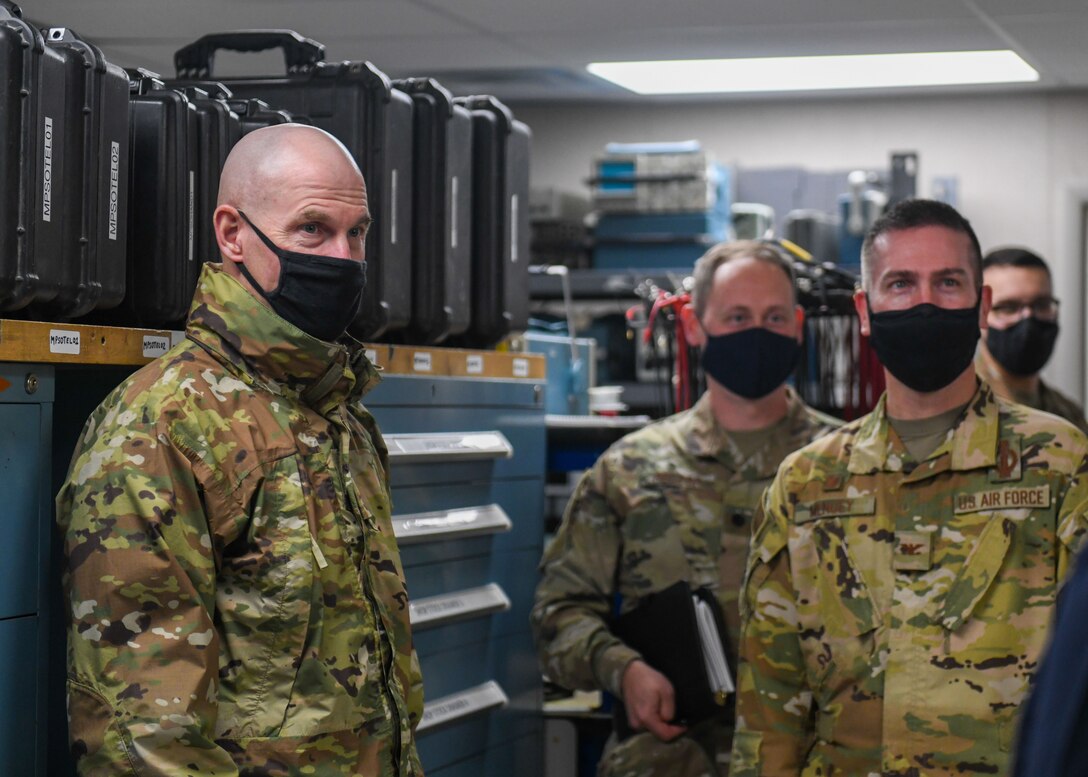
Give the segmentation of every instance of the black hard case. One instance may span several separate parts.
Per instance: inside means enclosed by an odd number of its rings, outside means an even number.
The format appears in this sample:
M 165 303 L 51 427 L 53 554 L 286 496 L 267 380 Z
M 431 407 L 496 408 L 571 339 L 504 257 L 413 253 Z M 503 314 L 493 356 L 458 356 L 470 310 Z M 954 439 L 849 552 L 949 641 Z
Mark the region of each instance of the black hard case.
M 472 323 L 465 337 L 465 344 L 478 347 L 495 344 L 513 331 L 524 330 L 528 322 L 529 301 L 528 288 L 529 238 L 528 215 L 530 130 L 525 124 L 514 119 L 510 109 L 491 95 L 459 98 L 454 101 L 470 111 L 473 121 L 473 184 L 472 217 L 473 228 Z
M 199 173 L 194 217 L 195 225 L 197 262 L 218 262 L 220 257 L 213 224 L 213 214 L 217 203 L 220 177 L 228 154 L 243 134 L 242 118 L 231 107 L 227 99 L 211 96 L 207 90 L 190 85 L 181 89 L 197 112 Z
M 295 117 L 292 113 L 273 106 L 261 99 L 232 97 L 227 100 L 229 107 L 239 116 L 242 136 L 258 129 L 265 127 L 289 123 L 310 123 L 299 117 Z
M 165 87 L 155 74 L 142 70 L 130 70 L 131 108 L 131 133 L 130 204 L 128 242 L 128 289 L 124 310 L 129 320 L 144 326 L 164 326 L 180 323 L 185 317 L 195 289 L 200 267 L 196 249 L 196 198 L 199 172 L 198 119 L 196 109 L 182 92 Z
M 65 70 L 62 54 L 46 46 L 41 32 L 23 20 L 18 5 L 0 0 L 0 181 L 4 181 L 0 193 L 0 311 L 21 310 L 34 301 L 47 302 L 59 294 L 63 265 L 63 224 L 60 217 L 65 179 L 64 145 L 59 140 L 64 136 Z
M 209 35 L 179 50 L 174 56 L 179 80 L 213 79 L 212 66 L 216 50 L 255 51 L 278 48 L 284 51 L 287 75 L 222 79 L 237 97 L 260 98 L 295 115 L 308 117 L 312 124 L 335 135 L 355 158 L 366 179 L 370 212 L 375 224 L 366 237 L 367 283 L 360 314 L 349 330 L 359 339 L 370 339 L 407 326 L 411 315 L 412 224 L 412 100 L 401 91 L 393 88 L 387 76 L 367 61 L 324 63 L 324 46 L 288 30 L 253 30 Z
M 66 28 L 51 28 L 45 34 L 46 44 L 63 55 L 67 72 L 65 152 L 67 175 L 64 184 L 64 209 L 61 215 L 64 231 L 63 268 L 58 296 L 45 307 L 50 317 L 69 318 L 119 306 L 125 295 L 129 153 L 129 78 L 123 69 L 108 62 L 99 49 Z
M 454 103 L 452 95 L 432 78 L 413 78 L 393 82 L 394 87 L 410 95 L 414 104 L 413 215 L 413 309 L 408 338 L 423 344 L 435 344 L 466 331 L 471 323 L 471 283 L 472 119 L 467 109 Z

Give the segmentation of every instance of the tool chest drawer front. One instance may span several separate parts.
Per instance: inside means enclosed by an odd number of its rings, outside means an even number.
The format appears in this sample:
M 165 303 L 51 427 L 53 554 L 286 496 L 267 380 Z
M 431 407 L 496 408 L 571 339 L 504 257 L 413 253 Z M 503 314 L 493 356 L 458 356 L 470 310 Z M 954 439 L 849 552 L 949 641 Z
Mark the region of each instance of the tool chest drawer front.
M 0 657 L 6 669 L 0 673 L 0 775 L 38 775 L 40 767 L 35 765 L 39 755 L 39 726 L 43 720 L 37 704 L 43 673 L 33 668 L 41 666 L 42 658 L 39 654 L 38 616 L 31 616 L 0 620 Z
M 45 474 L 40 472 L 40 435 L 41 414 L 39 406 L 22 404 L 0 404 L 0 491 L 3 495 L 3 508 L 0 520 L 5 539 L 0 545 L 0 568 L 3 572 L 5 583 L 0 589 L 0 618 L 34 614 L 38 611 L 39 583 L 41 556 L 40 539 L 43 534 L 43 522 L 48 523 L 51 516 L 41 514 L 40 505 L 41 478 Z
M 444 766 L 459 764 L 484 752 L 493 720 L 501 715 L 509 700 L 502 686 L 492 680 L 473 685 L 466 684 L 451 693 L 425 701 L 424 717 L 417 729 L 417 741 L 421 761 L 428 774 Z
M 445 487 L 421 487 L 394 491 L 394 529 L 405 565 L 460 558 L 481 552 L 479 548 L 486 548 L 485 552 L 504 552 L 531 547 L 540 548 L 542 540 L 543 479 L 534 478 L 511 481 L 497 481 L 485 486 L 450 486 L 451 498 L 447 501 Z M 506 527 L 485 523 L 483 518 L 474 521 L 475 511 L 488 509 L 489 504 L 504 515 L 509 523 Z M 446 511 L 450 513 L 451 524 L 449 533 L 438 531 L 437 526 Z M 421 522 L 430 522 L 436 529 L 427 536 L 408 528 L 419 526 Z M 426 511 L 417 512 L 406 509 L 404 505 L 429 507 Z M 447 510 L 436 510 L 434 505 L 442 504 Z
M 414 600 L 482 586 L 494 582 L 491 567 L 491 556 L 486 554 L 467 557 L 451 562 L 426 564 L 405 568 L 405 574 L 410 600 Z
M 406 476 L 412 478 L 407 482 L 425 482 L 424 476 L 439 481 L 455 472 L 454 464 L 471 463 L 477 475 L 498 478 L 525 477 L 543 473 L 546 440 L 542 413 L 529 416 L 521 411 L 490 408 L 438 408 L 385 408 L 375 412 L 390 452 L 389 461 L 391 479 L 396 483 L 404 482 Z M 426 474 L 405 475 L 411 466 L 424 467 Z M 492 448 L 490 435 L 497 435 L 502 438 Z M 499 445 L 509 445 L 509 452 L 502 454 Z M 404 431 L 413 427 L 419 431 Z M 449 430 L 439 434 L 438 429 Z M 386 431 L 395 428 L 399 431 Z
M 493 583 L 483 586 L 455 591 L 437 596 L 416 598 L 411 601 L 410 610 L 414 644 L 420 656 L 432 655 L 449 648 L 493 638 L 494 634 L 493 624 L 495 615 L 510 610 L 512 602 L 501 587 Z
M 428 777 L 519 777 L 540 777 L 543 773 L 543 747 L 539 735 L 525 736 L 512 742 L 499 745 L 468 759 L 435 770 L 424 760 Z

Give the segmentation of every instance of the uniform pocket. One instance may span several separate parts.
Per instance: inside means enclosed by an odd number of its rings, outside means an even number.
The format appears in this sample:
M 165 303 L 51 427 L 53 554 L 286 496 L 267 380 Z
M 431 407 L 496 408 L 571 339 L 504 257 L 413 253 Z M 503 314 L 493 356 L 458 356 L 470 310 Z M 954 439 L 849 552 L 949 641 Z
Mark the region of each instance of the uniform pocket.
M 790 552 L 798 605 L 798 617 L 802 649 L 808 669 L 809 683 L 821 708 L 825 707 L 850 686 L 863 683 L 871 671 L 874 649 L 874 632 L 883 622 L 867 584 L 851 553 L 842 524 L 837 518 L 821 518 L 796 527 L 790 536 Z
M 732 756 L 731 773 L 732 777 L 758 777 L 760 766 L 760 753 L 762 742 L 762 734 L 758 732 L 746 731 L 737 731 L 734 735 Z
M 243 485 L 250 511 L 247 533 L 224 551 L 216 596 L 217 614 L 222 636 L 220 703 L 217 735 L 266 737 L 276 735 L 282 727 L 307 639 L 315 582 L 314 556 L 309 503 L 295 454 L 259 466 Z
M 69 740 L 73 761 L 77 763 L 81 775 L 111 772 L 125 762 L 134 774 L 135 767 L 130 756 L 131 747 L 117 723 L 115 710 L 104 697 L 87 684 L 70 677 L 67 682 L 67 695 L 69 730 Z
M 939 622 L 947 631 L 954 632 L 969 619 L 989 590 L 994 581 L 999 575 L 1016 530 L 1016 522 L 995 515 L 984 528 L 977 542 L 945 596 L 943 604 L 938 615 Z

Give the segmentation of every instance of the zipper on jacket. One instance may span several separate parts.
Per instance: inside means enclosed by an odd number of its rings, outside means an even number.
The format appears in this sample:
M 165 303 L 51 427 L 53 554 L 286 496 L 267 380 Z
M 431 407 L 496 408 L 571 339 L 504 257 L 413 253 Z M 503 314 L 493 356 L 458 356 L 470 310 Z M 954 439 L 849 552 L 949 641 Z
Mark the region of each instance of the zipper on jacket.
M 351 508 L 361 524 L 362 553 L 359 573 L 364 595 L 371 607 L 375 624 L 379 666 L 385 686 L 383 694 L 388 705 L 394 738 L 391 744 L 391 754 L 394 773 L 400 775 L 401 771 L 403 740 L 401 729 L 402 716 L 393 691 L 396 683 L 396 650 L 382 616 L 382 612 L 370 584 L 367 530 L 379 531 L 369 510 L 364 508 L 351 473 L 349 457 L 351 452 L 351 434 L 345 410 L 342 405 L 339 410 L 340 432 L 339 459 L 337 470 L 342 489 L 347 493 Z M 407 695 L 402 697 L 407 704 Z

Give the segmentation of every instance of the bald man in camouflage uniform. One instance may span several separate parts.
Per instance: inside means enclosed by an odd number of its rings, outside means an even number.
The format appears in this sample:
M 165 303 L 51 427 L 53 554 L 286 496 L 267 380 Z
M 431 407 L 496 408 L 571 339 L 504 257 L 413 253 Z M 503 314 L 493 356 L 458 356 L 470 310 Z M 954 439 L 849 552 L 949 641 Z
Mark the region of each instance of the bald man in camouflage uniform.
M 1088 439 L 1065 421 L 1000 399 L 975 374 L 971 358 L 989 307 L 989 289 L 981 286 L 980 253 L 971 226 L 947 205 L 907 200 L 876 223 L 866 239 L 863 254 L 864 289 L 855 298 L 861 320 L 885 366 L 888 388 L 874 412 L 787 457 L 766 495 L 755 528 L 742 601 L 743 619 L 733 777 L 804 775 L 1007 775 L 1018 712 L 1044 644 L 1058 588 L 1085 529 L 1088 506 Z
M 363 178 L 344 148 L 319 129 L 286 125 L 252 132 L 235 147 L 224 171 L 215 222 L 224 264 L 205 264 L 182 342 L 117 388 L 89 419 L 57 504 L 67 563 L 65 586 L 69 601 L 68 711 L 73 755 L 83 777 L 130 776 L 406 777 L 422 775 L 412 735 L 422 713 L 421 680 L 411 638 L 403 572 L 391 526 L 386 447 L 360 397 L 380 379 L 358 344 L 326 341 L 305 330 L 326 321 L 291 314 L 282 302 L 304 302 L 305 279 L 292 289 L 278 279 L 304 270 L 315 254 L 327 270 L 340 261 L 351 278 L 361 260 L 368 216 Z M 350 293 L 341 307 L 333 290 L 325 289 L 322 316 L 339 316 L 339 330 L 354 315 Z M 278 245 L 306 255 L 279 262 L 254 224 L 261 224 Z M 264 298 L 274 288 L 283 316 Z
M 732 726 L 731 702 L 721 715 L 688 728 L 674 724 L 674 689 L 669 681 L 643 661 L 639 652 L 613 634 L 613 605 L 618 593 L 624 613 L 635 609 L 646 596 L 685 579 L 693 589 L 704 587 L 714 591 L 728 632 L 728 652 L 734 656 L 740 620 L 737 605 L 754 507 L 783 457 L 839 423 L 809 408 L 782 383 L 793 363 L 771 364 L 772 373 L 759 373 L 759 357 L 753 353 L 744 364 L 724 365 L 738 375 L 751 374 L 756 388 L 733 387 L 755 397 L 743 396 L 713 377 L 721 372 L 708 369 L 708 390 L 694 407 L 629 435 L 609 449 L 576 487 L 559 533 L 545 554 L 532 619 L 543 666 L 551 680 L 571 688 L 608 690 L 626 703 L 627 722 L 638 732 L 619 743 L 612 737 L 598 770 L 601 777 L 713 777 L 727 774 Z M 800 337 L 801 316 L 795 302 L 790 269 L 776 249 L 752 241 L 715 247 L 696 264 L 693 303 L 685 318 L 689 340 L 705 349 L 709 339 L 718 336 L 762 336 L 790 351 Z

